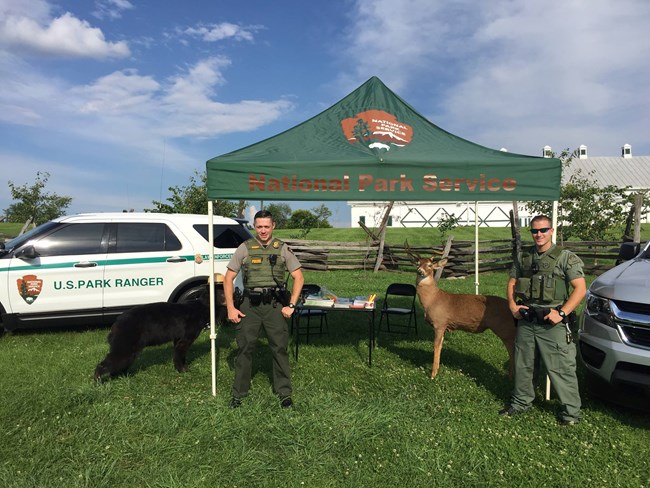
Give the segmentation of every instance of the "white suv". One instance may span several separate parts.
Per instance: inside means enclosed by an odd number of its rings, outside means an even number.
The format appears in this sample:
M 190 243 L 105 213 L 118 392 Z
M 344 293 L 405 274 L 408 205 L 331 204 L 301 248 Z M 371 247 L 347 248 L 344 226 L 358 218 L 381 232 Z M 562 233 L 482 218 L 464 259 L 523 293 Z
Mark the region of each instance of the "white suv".
M 23 235 L 0 245 L 0 327 L 8 330 L 23 327 L 94 324 L 110 324 L 122 312 L 136 305 L 160 301 L 181 302 L 193 298 L 210 275 L 209 265 L 208 216 L 202 215 L 144 213 L 97 213 L 61 217 L 40 226 Z M 225 274 L 227 264 L 236 248 L 251 236 L 243 221 L 222 217 L 214 217 L 214 246 L 215 272 Z

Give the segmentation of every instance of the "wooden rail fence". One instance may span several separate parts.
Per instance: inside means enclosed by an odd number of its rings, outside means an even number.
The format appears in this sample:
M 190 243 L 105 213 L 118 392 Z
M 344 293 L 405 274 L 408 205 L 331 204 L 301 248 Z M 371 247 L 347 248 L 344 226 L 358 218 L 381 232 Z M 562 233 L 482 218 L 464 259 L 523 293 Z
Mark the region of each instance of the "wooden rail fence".
M 301 262 L 304 269 L 323 271 L 364 269 L 362 270 L 374 270 L 379 250 L 379 240 L 373 240 L 358 242 L 339 242 L 308 240 L 293 240 L 285 239 Z M 562 245 L 577 254 L 585 263 L 585 273 L 597 275 L 614 266 L 618 257 L 619 242 L 607 241 L 572 241 Z M 513 239 L 508 239 L 479 241 L 479 272 L 500 271 L 508 270 L 512 264 Z M 475 241 L 453 241 L 449 252 L 448 263 L 444 270 L 444 277 L 460 277 L 474 274 L 475 264 Z M 379 269 L 384 271 L 389 270 L 412 271 L 414 267 L 412 260 L 404 246 L 385 244 L 383 251 L 383 259 Z M 410 247 L 410 251 L 424 257 L 442 254 L 443 246 L 435 247 Z M 524 242 L 522 246 L 531 246 L 533 242 Z

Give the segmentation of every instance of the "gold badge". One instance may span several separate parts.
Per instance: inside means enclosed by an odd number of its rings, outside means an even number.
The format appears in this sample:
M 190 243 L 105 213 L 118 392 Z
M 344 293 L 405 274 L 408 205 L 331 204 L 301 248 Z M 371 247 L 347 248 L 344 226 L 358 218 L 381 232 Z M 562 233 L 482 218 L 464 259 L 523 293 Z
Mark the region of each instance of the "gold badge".
M 273 244 L 273 248 L 278 249 L 280 247 L 280 243 L 278 241 L 274 241 Z

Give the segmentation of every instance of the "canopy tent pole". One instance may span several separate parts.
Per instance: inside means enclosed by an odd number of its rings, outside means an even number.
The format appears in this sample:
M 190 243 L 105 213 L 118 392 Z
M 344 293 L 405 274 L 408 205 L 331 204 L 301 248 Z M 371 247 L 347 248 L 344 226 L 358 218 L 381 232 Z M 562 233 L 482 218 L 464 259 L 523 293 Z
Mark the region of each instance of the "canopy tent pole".
M 474 201 L 475 221 L 475 294 L 479 296 L 479 232 L 478 205 L 478 201 Z
M 216 396 L 217 383 L 216 380 L 216 330 L 215 299 L 215 268 L 213 242 L 214 244 L 214 226 L 213 228 L 214 216 L 213 201 L 208 199 L 208 221 L 209 223 L 208 230 L 210 274 L 209 280 L 210 306 L 210 330 L 211 352 L 212 374 L 212 395 Z
M 557 229 L 558 213 L 558 200 L 553 201 L 552 212 L 552 225 L 553 229 Z M 546 381 L 546 386 L 545 397 L 547 401 L 550 400 L 551 390 L 551 383 L 550 378 L 547 374 Z M 552 241 L 555 245 L 557 241 L 556 233 L 555 231 L 552 236 Z

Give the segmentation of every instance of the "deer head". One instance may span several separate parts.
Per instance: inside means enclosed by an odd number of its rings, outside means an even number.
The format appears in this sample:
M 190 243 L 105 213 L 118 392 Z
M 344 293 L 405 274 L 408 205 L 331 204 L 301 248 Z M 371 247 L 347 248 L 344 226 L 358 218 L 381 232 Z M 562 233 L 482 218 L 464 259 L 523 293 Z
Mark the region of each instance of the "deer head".
M 447 262 L 447 258 L 442 259 L 437 261 L 433 255 L 431 258 L 419 258 L 417 265 L 417 276 L 416 283 L 420 283 L 422 281 L 430 277 L 435 284 L 434 276 L 435 269 L 441 268 L 445 266 Z

